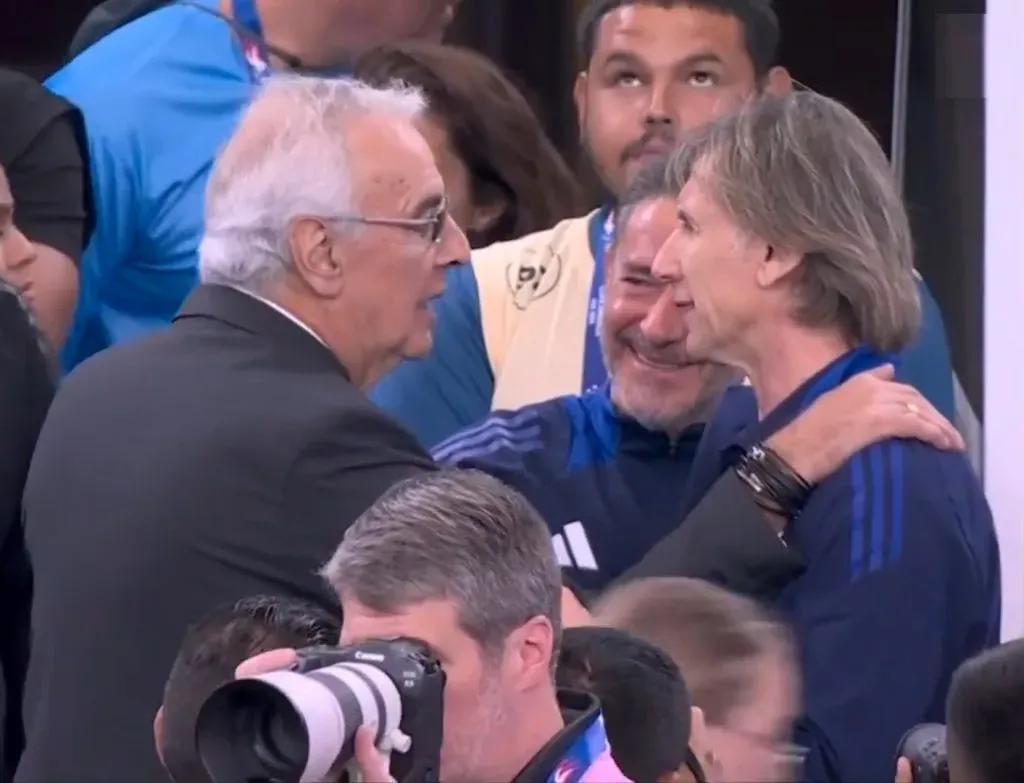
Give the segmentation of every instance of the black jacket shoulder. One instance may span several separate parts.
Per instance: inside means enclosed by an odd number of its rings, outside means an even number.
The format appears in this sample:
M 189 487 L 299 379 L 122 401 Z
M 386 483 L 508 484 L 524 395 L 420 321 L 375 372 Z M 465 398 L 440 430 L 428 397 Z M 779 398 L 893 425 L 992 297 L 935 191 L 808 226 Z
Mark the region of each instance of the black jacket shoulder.
M 308 331 L 265 303 L 234 289 L 200 286 L 169 330 L 103 351 L 81 364 L 65 379 L 48 416 L 31 467 L 25 497 L 27 543 L 34 570 L 33 639 L 42 649 L 61 650 L 61 655 L 36 657 L 30 661 L 26 695 L 27 746 L 20 775 L 28 780 L 161 780 L 162 770 L 153 748 L 150 723 L 186 628 L 215 606 L 261 593 L 311 601 L 336 614 L 339 602 L 317 573 L 338 547 L 347 527 L 395 482 L 433 468 L 428 456 L 408 433 L 377 409 L 350 381 L 336 357 Z M 49 683 L 73 681 L 77 686 L 60 694 Z

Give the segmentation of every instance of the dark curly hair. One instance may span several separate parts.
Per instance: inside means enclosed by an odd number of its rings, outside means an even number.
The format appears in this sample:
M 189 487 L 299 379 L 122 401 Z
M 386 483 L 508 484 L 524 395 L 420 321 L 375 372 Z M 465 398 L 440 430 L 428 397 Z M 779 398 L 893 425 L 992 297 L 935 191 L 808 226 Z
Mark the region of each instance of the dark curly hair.
M 494 63 L 477 53 L 462 47 L 415 41 L 377 46 L 360 57 L 355 66 L 354 77 L 376 86 L 384 86 L 397 80 L 423 90 L 432 114 L 446 129 L 453 149 L 466 167 L 471 176 L 471 196 L 475 205 L 503 201 L 506 209 L 488 230 L 469 238 L 474 247 L 511 239 L 551 227 L 561 219 L 577 216 L 585 211 L 579 186 L 573 174 L 545 132 L 527 100 Z

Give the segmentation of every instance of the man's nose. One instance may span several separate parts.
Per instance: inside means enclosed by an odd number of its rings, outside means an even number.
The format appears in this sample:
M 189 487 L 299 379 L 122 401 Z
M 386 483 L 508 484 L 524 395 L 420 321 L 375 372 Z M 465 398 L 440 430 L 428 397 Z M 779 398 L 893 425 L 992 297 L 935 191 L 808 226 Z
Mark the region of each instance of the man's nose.
M 677 228 L 668 238 L 659 249 L 652 262 L 651 271 L 652 276 L 661 283 L 672 284 L 682 280 L 681 266 L 679 262 L 680 242 L 680 232 Z
M 466 263 L 470 260 L 471 250 L 468 239 L 463 231 L 449 214 L 446 219 L 446 223 L 442 232 L 438 256 L 438 266 L 451 266 Z
M 671 128 L 675 122 L 670 103 L 668 85 L 656 81 L 651 85 L 650 98 L 645 117 L 645 124 L 649 131 L 659 131 L 663 132 Z
M 666 286 L 659 294 L 658 298 L 646 315 L 640 326 L 642 332 L 646 340 L 656 346 L 661 346 L 677 342 L 682 338 L 681 330 L 683 321 L 679 310 L 674 301 L 672 291 Z

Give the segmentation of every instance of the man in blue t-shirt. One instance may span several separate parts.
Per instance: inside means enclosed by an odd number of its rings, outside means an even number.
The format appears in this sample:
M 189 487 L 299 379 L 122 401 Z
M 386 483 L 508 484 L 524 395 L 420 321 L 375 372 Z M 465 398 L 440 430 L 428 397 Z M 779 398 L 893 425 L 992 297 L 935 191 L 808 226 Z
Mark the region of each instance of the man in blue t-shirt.
M 226 141 L 260 81 L 268 72 L 281 68 L 340 72 L 360 49 L 390 40 L 411 37 L 439 38 L 457 6 L 457 0 L 183 0 L 110 0 L 93 13 L 77 43 L 88 46 L 48 81 L 47 86 L 82 109 L 88 136 L 97 225 L 81 264 L 81 288 L 75 320 L 63 354 L 66 370 L 109 345 L 147 333 L 168 323 L 197 281 L 197 247 L 202 231 L 204 190 L 215 153 Z

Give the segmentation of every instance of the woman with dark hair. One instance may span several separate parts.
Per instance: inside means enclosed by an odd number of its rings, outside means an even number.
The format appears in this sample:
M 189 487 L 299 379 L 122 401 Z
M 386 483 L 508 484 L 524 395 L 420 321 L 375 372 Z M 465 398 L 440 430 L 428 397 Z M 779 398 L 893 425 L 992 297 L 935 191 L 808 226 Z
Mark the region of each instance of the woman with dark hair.
M 432 148 L 447 189 L 451 214 L 476 248 L 550 228 L 558 221 L 581 214 L 584 210 L 578 185 L 571 171 L 546 135 L 525 97 L 492 62 L 470 50 L 455 46 L 413 41 L 376 47 L 357 60 L 353 76 L 378 87 L 397 79 L 423 90 L 431 109 L 420 128 Z

